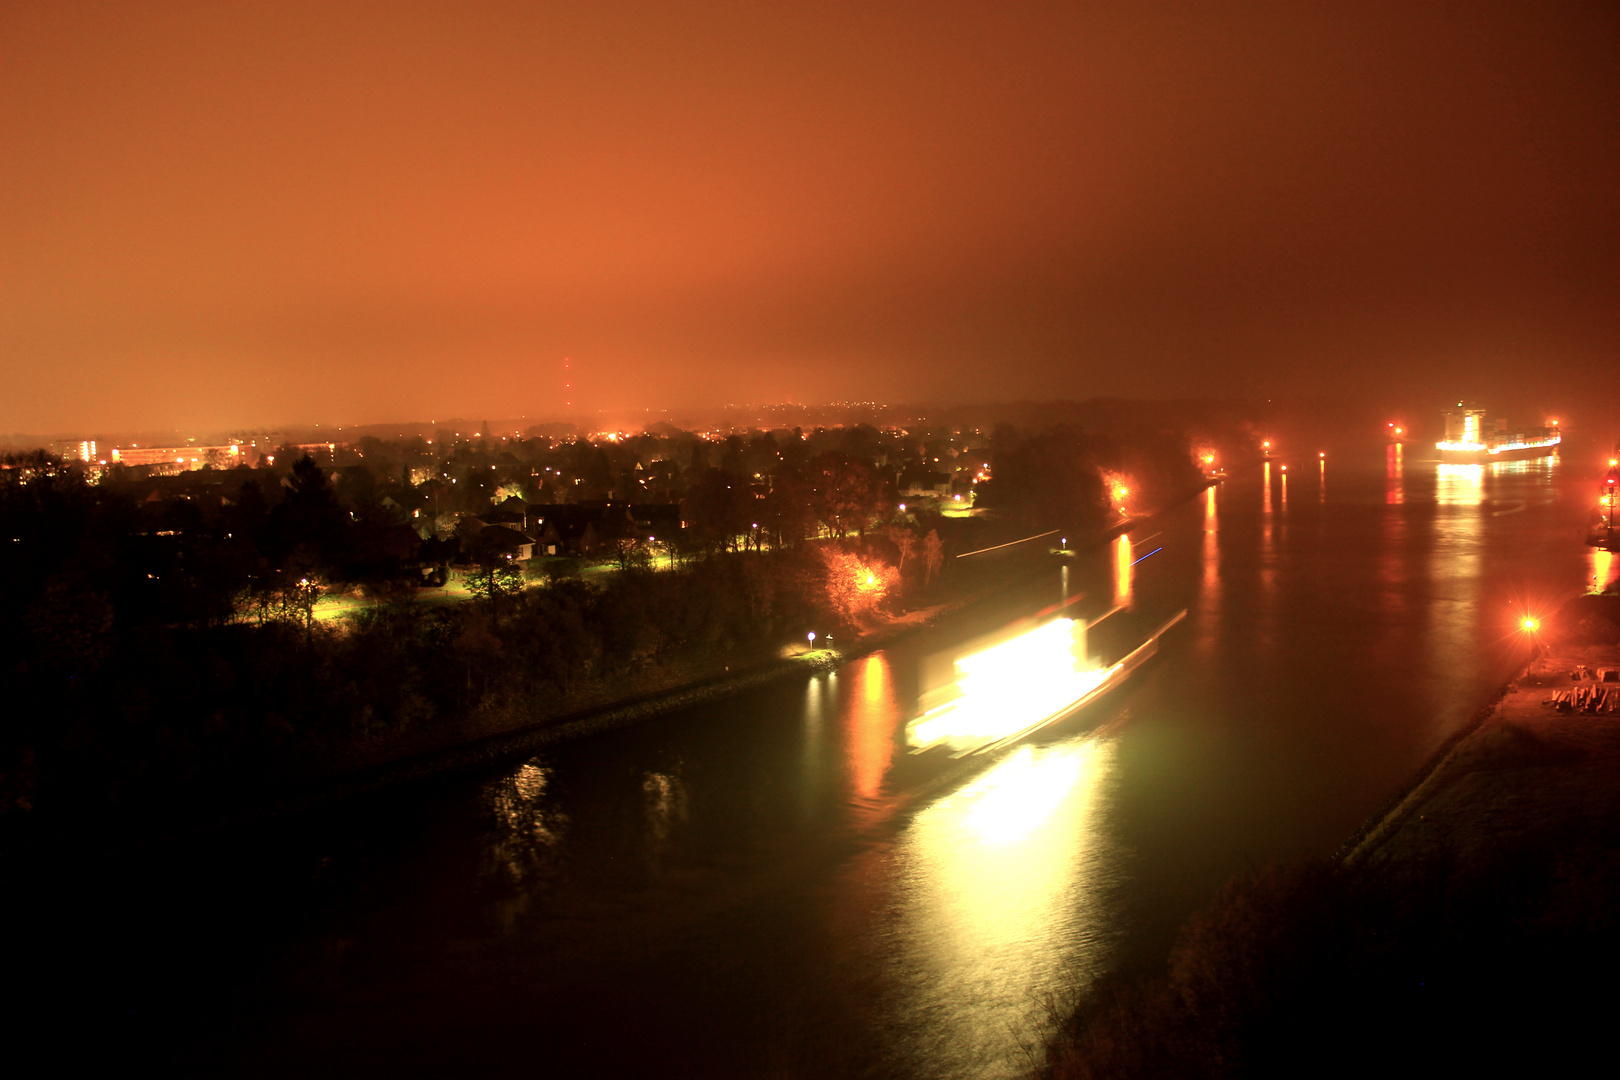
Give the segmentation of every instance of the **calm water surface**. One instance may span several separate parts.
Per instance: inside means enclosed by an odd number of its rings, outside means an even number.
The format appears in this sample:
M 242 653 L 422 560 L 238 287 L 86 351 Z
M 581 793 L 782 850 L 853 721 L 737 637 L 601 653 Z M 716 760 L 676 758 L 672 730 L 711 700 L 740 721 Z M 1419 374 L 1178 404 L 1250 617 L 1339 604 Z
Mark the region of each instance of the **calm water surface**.
M 1328 854 L 1464 721 L 1508 670 L 1515 618 L 1548 607 L 1616 570 L 1580 543 L 1590 470 L 1545 462 L 1477 468 L 1404 461 L 1394 457 L 1257 466 L 1111 545 L 1037 577 L 996 606 L 823 675 L 558 749 L 517 764 L 376 798 L 107 873 L 63 907 L 64 1000 L 92 1005 L 118 1031 L 213 1071 L 258 1074 L 808 1077 L 995 1077 L 1021 1074 L 1049 1024 L 1043 996 L 1096 972 L 1159 960 L 1182 920 L 1232 874 L 1268 862 Z M 1005 751 L 961 760 L 908 754 L 904 733 L 923 693 L 984 633 L 1071 595 L 1084 616 L 1127 605 L 1092 631 L 1092 648 L 1105 654 L 1183 606 L 1190 612 L 1153 663 L 1123 690 L 1076 719 Z

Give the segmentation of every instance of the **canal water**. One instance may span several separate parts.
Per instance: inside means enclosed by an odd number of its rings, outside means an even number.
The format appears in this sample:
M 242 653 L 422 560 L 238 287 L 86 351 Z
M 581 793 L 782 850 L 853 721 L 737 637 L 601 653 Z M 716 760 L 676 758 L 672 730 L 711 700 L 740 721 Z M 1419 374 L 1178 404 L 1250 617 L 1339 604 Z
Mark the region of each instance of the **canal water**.
M 1000 1077 L 1026 1073 L 1064 995 L 1096 975 L 1159 963 L 1182 921 L 1231 876 L 1268 863 L 1329 854 L 1462 724 L 1509 671 L 1523 613 L 1540 614 L 1616 569 L 1581 543 L 1595 472 L 1572 459 L 1468 468 L 1405 460 L 1390 452 L 1259 463 L 1103 548 L 1060 560 L 989 605 L 835 671 L 566 746 L 506 766 L 440 780 L 118 866 L 61 903 L 54 971 L 38 988 L 141 1059 L 158 1053 L 209 1074 L 801 1077 Z M 960 758 L 908 752 L 907 724 L 1002 627 L 1070 598 L 1062 614 L 1096 624 L 1079 654 L 1116 655 L 1149 627 L 1186 608 L 1155 659 L 1126 686 L 1076 718 L 996 752 Z M 1013 725 L 1029 702 L 1008 690 L 1004 712 Z

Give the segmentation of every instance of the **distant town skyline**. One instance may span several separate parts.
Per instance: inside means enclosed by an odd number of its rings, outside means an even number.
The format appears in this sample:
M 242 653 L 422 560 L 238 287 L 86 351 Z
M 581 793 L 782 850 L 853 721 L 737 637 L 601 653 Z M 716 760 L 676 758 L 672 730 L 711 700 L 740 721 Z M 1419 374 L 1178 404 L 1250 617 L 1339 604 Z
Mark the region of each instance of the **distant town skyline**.
M 1620 344 L 1615 56 L 1620 18 L 1608 4 L 1089 6 L 1070 11 L 995 5 L 484 4 L 473 7 L 183 3 L 122 8 L 0 4 L 0 315 L 0 432 L 54 433 L 372 423 L 409 416 L 679 411 L 731 401 L 959 401 L 1197 395 L 1577 401 L 1609 376 Z

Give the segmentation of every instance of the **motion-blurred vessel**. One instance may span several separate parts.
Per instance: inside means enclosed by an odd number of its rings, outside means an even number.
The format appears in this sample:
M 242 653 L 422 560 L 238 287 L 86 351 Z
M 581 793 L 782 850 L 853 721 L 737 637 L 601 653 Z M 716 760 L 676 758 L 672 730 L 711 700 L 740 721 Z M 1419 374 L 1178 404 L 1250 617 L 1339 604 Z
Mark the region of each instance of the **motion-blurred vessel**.
M 924 696 L 922 713 L 907 725 L 907 740 L 914 752 L 942 747 L 955 758 L 990 751 L 1015 743 L 1046 727 L 1067 719 L 1127 681 L 1133 673 L 1157 653 L 1160 638 L 1187 615 L 1185 608 L 1156 628 L 1126 656 L 1109 665 L 1096 665 L 1086 653 L 1086 622 L 1059 617 L 954 661 L 957 678 L 945 688 Z

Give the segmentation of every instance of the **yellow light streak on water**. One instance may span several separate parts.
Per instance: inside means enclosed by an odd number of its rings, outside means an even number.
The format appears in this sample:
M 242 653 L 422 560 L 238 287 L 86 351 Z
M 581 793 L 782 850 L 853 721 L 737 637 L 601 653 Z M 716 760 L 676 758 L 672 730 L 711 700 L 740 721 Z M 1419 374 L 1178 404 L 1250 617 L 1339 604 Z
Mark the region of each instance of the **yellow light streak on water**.
M 1436 496 L 1437 502 L 1443 505 L 1472 506 L 1482 502 L 1484 495 L 1484 466 L 1477 464 L 1443 464 L 1438 465 Z
M 1214 629 L 1216 625 L 1221 595 L 1218 509 L 1216 485 L 1205 489 L 1204 526 L 1201 556 L 1202 573 L 1201 580 L 1201 601 L 1197 608 L 1198 631 L 1195 648 L 1207 653 L 1214 645 Z
M 1473 646 L 1482 604 L 1480 566 L 1485 544 L 1484 535 L 1485 465 L 1476 464 L 1441 464 L 1437 467 L 1436 500 L 1440 512 L 1435 516 L 1427 576 L 1436 594 L 1448 602 L 1431 607 L 1426 629 L 1433 655 L 1464 655 Z
M 1134 566 L 1133 547 L 1128 534 L 1120 534 L 1113 542 L 1113 573 L 1114 593 L 1113 602 L 1115 607 L 1128 607 L 1132 603 Z
M 1617 564 L 1615 553 L 1602 549 L 1594 548 L 1590 556 L 1592 591 L 1600 592 L 1616 581 L 1620 568 Z
M 1111 740 L 1077 738 L 1047 747 L 1021 746 L 960 791 L 923 809 L 896 844 L 898 940 L 906 945 L 899 957 L 908 1012 L 952 1034 L 951 1043 L 978 1055 L 979 1060 L 952 1062 L 941 1072 L 982 1077 L 1019 1075 L 1019 1042 L 1040 1036 L 1047 1019 L 1035 1003 L 1039 995 L 1104 962 L 1087 929 L 1105 924 L 1101 912 L 1113 871 L 1100 819 L 1106 781 L 1113 775 L 1115 749 Z
M 888 657 L 881 651 L 868 657 L 861 664 L 858 696 L 853 703 L 848 722 L 846 752 L 855 795 L 861 800 L 875 800 L 881 795 L 883 781 L 894 752 L 894 728 L 898 707 L 895 700 Z

